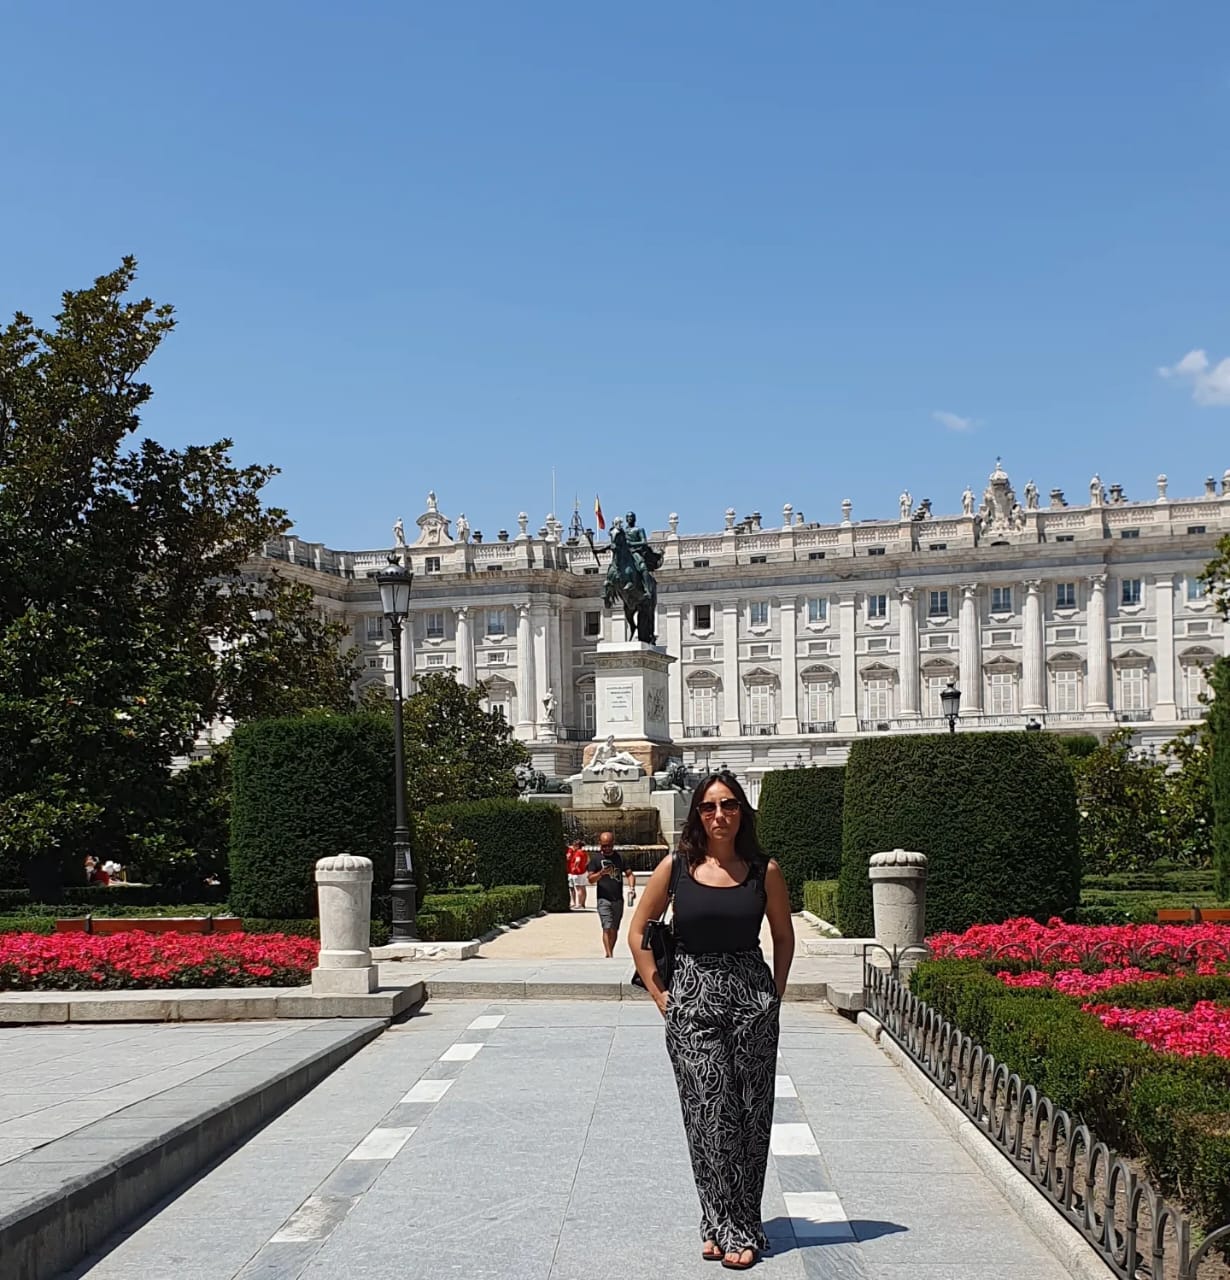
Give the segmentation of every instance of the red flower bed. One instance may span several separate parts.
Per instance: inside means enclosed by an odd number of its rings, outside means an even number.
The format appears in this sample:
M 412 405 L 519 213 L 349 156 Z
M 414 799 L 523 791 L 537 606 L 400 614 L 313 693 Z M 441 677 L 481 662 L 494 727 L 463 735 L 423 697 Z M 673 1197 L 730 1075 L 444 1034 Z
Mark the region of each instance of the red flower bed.
M 0 935 L 0 990 L 87 990 L 253 986 L 296 986 L 305 984 L 317 959 L 319 945 L 316 939 L 278 935 L 157 935 L 130 931 L 112 935 L 59 934 L 49 936 L 27 933 Z
M 1042 988 L 1055 989 L 1063 994 L 1075 997 L 1086 997 L 1125 983 L 1165 978 L 1169 974 L 1130 967 L 1107 969 L 1097 973 L 1088 973 L 1080 969 L 1067 969 L 1052 973 L 1044 970 L 1032 970 L 1017 974 L 1001 971 L 995 975 L 1008 987 L 1032 989 Z
M 1108 1029 L 1123 1031 L 1159 1050 L 1184 1056 L 1211 1055 L 1230 1058 L 1230 1007 L 1211 1001 L 1198 1001 L 1189 1012 L 1171 1007 L 1140 1009 L 1126 1009 L 1108 1005 L 1086 1004 L 1083 1010 L 1096 1016 Z

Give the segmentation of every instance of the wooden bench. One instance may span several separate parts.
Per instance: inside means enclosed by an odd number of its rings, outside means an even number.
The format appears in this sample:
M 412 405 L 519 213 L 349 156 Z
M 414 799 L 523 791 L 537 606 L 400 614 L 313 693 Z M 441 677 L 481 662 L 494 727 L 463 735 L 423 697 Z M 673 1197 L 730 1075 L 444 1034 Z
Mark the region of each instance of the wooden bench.
M 98 918 L 89 915 L 82 917 L 58 919 L 54 922 L 57 933 L 72 933 L 81 932 L 97 935 L 109 935 L 133 930 L 156 934 L 206 934 L 243 932 L 243 923 L 240 918 L 229 916 L 130 918 Z
M 1194 906 L 1190 908 L 1176 909 L 1158 909 L 1157 918 L 1159 923 L 1230 923 L 1230 907 L 1206 907 Z

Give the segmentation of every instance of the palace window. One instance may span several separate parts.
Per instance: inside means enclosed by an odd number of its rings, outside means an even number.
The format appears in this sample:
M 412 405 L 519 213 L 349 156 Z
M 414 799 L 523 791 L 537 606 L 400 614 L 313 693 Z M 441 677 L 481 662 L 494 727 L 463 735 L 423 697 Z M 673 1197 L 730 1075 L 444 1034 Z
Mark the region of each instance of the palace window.
M 887 619 L 887 596 L 883 594 L 872 594 L 867 596 L 867 618 L 877 620 Z
M 1013 609 L 1011 587 L 993 587 L 991 591 L 991 613 L 999 613 L 1010 614 Z
M 381 615 L 366 615 L 366 640 L 371 641 L 379 641 L 384 639 L 385 631 L 385 618 Z
M 828 615 L 827 598 L 821 597 L 812 597 L 807 600 L 807 619 L 809 625 L 818 625 L 827 622 Z
M 1058 583 L 1056 587 L 1056 595 L 1055 608 L 1060 609 L 1073 609 L 1077 608 L 1076 599 L 1076 583 Z
M 712 606 L 708 604 L 694 604 L 693 609 L 692 629 L 696 633 L 712 631 Z
M 1203 581 L 1195 577 L 1189 577 L 1186 581 L 1186 599 L 1190 602 L 1197 602 L 1202 601 L 1206 598 L 1207 590 Z
M 596 725 L 596 697 L 594 685 L 590 684 L 583 688 L 581 694 L 581 709 L 582 727 L 584 731 L 591 733 L 595 731 Z
M 425 614 L 425 635 L 427 639 L 443 639 L 445 632 L 444 612 L 436 611 L 430 611 Z
M 1053 672 L 1052 709 L 1057 712 L 1080 712 L 1082 708 L 1081 673 L 1079 669 L 1071 667 L 1060 667 Z
M 749 722 L 753 725 L 776 725 L 775 688 L 765 680 L 748 685 L 747 696 Z
M 1207 677 L 1206 668 L 1198 663 L 1193 662 L 1185 665 L 1183 671 L 1184 697 L 1184 706 L 1188 708 L 1200 707 L 1202 698 L 1211 692 Z
M 767 555 L 754 555 L 749 558 L 749 564 L 767 564 L 768 559 Z
M 716 727 L 719 722 L 719 716 L 716 683 L 711 679 L 707 679 L 702 683 L 690 684 L 688 693 L 689 701 L 689 725 L 704 728 Z
M 1206 533 L 1206 525 L 1192 525 L 1187 527 L 1187 533 L 1190 535 L 1202 535 Z
M 1062 534 L 1056 536 L 1055 541 L 1058 543 L 1073 543 L 1075 540 L 1075 536 L 1071 534 L 1064 535 Z
M 892 680 L 886 677 L 874 677 L 866 680 L 865 684 L 866 698 L 866 719 L 876 721 L 886 721 L 892 718 Z
M 1119 691 L 1118 708 L 1122 711 L 1142 711 L 1148 709 L 1148 689 L 1147 670 L 1142 666 L 1132 666 L 1119 669 Z
M 749 605 L 749 626 L 754 627 L 767 627 L 769 623 L 769 605 L 767 601 L 752 601 Z
M 710 568 L 710 560 L 706 558 L 700 558 L 692 560 L 692 567 L 699 569 Z
M 804 687 L 804 709 L 806 722 L 814 724 L 830 722 L 834 721 L 833 708 L 833 687 L 831 681 L 808 681 Z
M 424 562 L 424 572 L 428 574 L 439 574 L 441 571 L 441 558 L 438 556 L 426 556 Z
M 486 614 L 486 635 L 493 637 L 504 637 L 506 633 L 506 615 L 504 609 L 487 609 Z
M 595 638 L 601 636 L 601 611 L 585 611 L 583 618 L 583 637 L 588 638 Z
M 1017 678 L 1015 672 L 991 672 L 988 677 L 988 712 L 993 715 L 1011 715 L 1016 713 L 1016 700 Z
M 822 551 L 812 551 L 808 553 L 808 559 L 813 561 L 816 560 L 822 560 L 826 558 L 826 553 Z
M 1121 604 L 1127 606 L 1135 606 L 1142 604 L 1142 581 L 1138 579 L 1123 579 L 1121 583 Z
M 504 650 L 488 650 L 486 656 L 487 665 L 507 665 L 507 652 Z
M 947 549 L 947 543 L 941 542 L 937 543 L 933 543 L 929 545 L 929 550 L 933 552 L 946 551 Z
M 868 556 L 884 556 L 886 553 L 886 548 L 882 546 L 874 546 L 868 548 L 867 553 Z
M 1140 529 L 1125 529 L 1120 532 L 1121 539 L 1138 539 L 1140 536 Z
M 940 590 L 933 590 L 929 592 L 929 603 L 928 616 L 934 618 L 945 618 L 949 616 L 949 592 L 945 589 Z
M 941 718 L 944 714 L 944 710 L 941 695 L 955 675 L 955 671 L 952 675 L 931 675 L 926 677 L 924 684 L 924 704 L 923 715 L 932 718 Z

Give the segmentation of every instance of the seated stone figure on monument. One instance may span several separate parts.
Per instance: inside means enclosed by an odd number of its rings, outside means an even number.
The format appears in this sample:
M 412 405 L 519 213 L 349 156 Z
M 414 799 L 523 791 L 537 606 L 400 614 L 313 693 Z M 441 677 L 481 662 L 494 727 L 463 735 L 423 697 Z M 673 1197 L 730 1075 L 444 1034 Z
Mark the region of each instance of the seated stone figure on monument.
M 600 778 L 639 778 L 643 772 L 642 764 L 631 754 L 616 748 L 614 734 L 607 736 L 606 741 L 598 745 L 588 766 L 583 771 L 584 775 Z
M 604 583 L 604 604 L 610 609 L 618 598 L 622 606 L 630 637 L 651 645 L 656 643 L 655 621 L 657 586 L 653 571 L 661 566 L 663 556 L 649 544 L 645 530 L 637 525 L 635 512 L 628 512 L 623 521 L 616 520 L 612 528 L 609 548 L 604 548 L 611 556 Z M 591 548 L 596 556 L 600 553 L 591 541 Z

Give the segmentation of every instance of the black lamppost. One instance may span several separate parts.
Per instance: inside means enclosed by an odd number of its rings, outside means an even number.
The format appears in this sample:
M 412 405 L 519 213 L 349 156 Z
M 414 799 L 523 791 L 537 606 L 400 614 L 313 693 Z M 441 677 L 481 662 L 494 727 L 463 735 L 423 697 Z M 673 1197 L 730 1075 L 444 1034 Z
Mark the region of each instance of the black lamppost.
M 961 692 L 957 687 L 955 681 L 950 680 L 940 694 L 943 715 L 948 721 L 950 732 L 955 732 L 956 723 L 958 718 L 961 696 Z
M 1025 731 L 1041 731 L 1043 726 L 1037 719 L 1031 717 L 1027 722 L 1025 726 Z
M 392 629 L 394 676 L 394 756 L 395 778 L 395 826 L 393 836 L 394 868 L 391 888 L 392 916 L 390 939 L 392 943 L 415 941 L 416 937 L 416 890 L 411 859 L 410 835 L 407 822 L 405 800 L 405 770 L 403 732 L 403 677 L 401 653 L 401 635 L 408 613 L 413 580 L 413 571 L 399 563 L 397 556 L 390 555 L 388 568 L 374 575 L 380 592 L 383 611 Z

